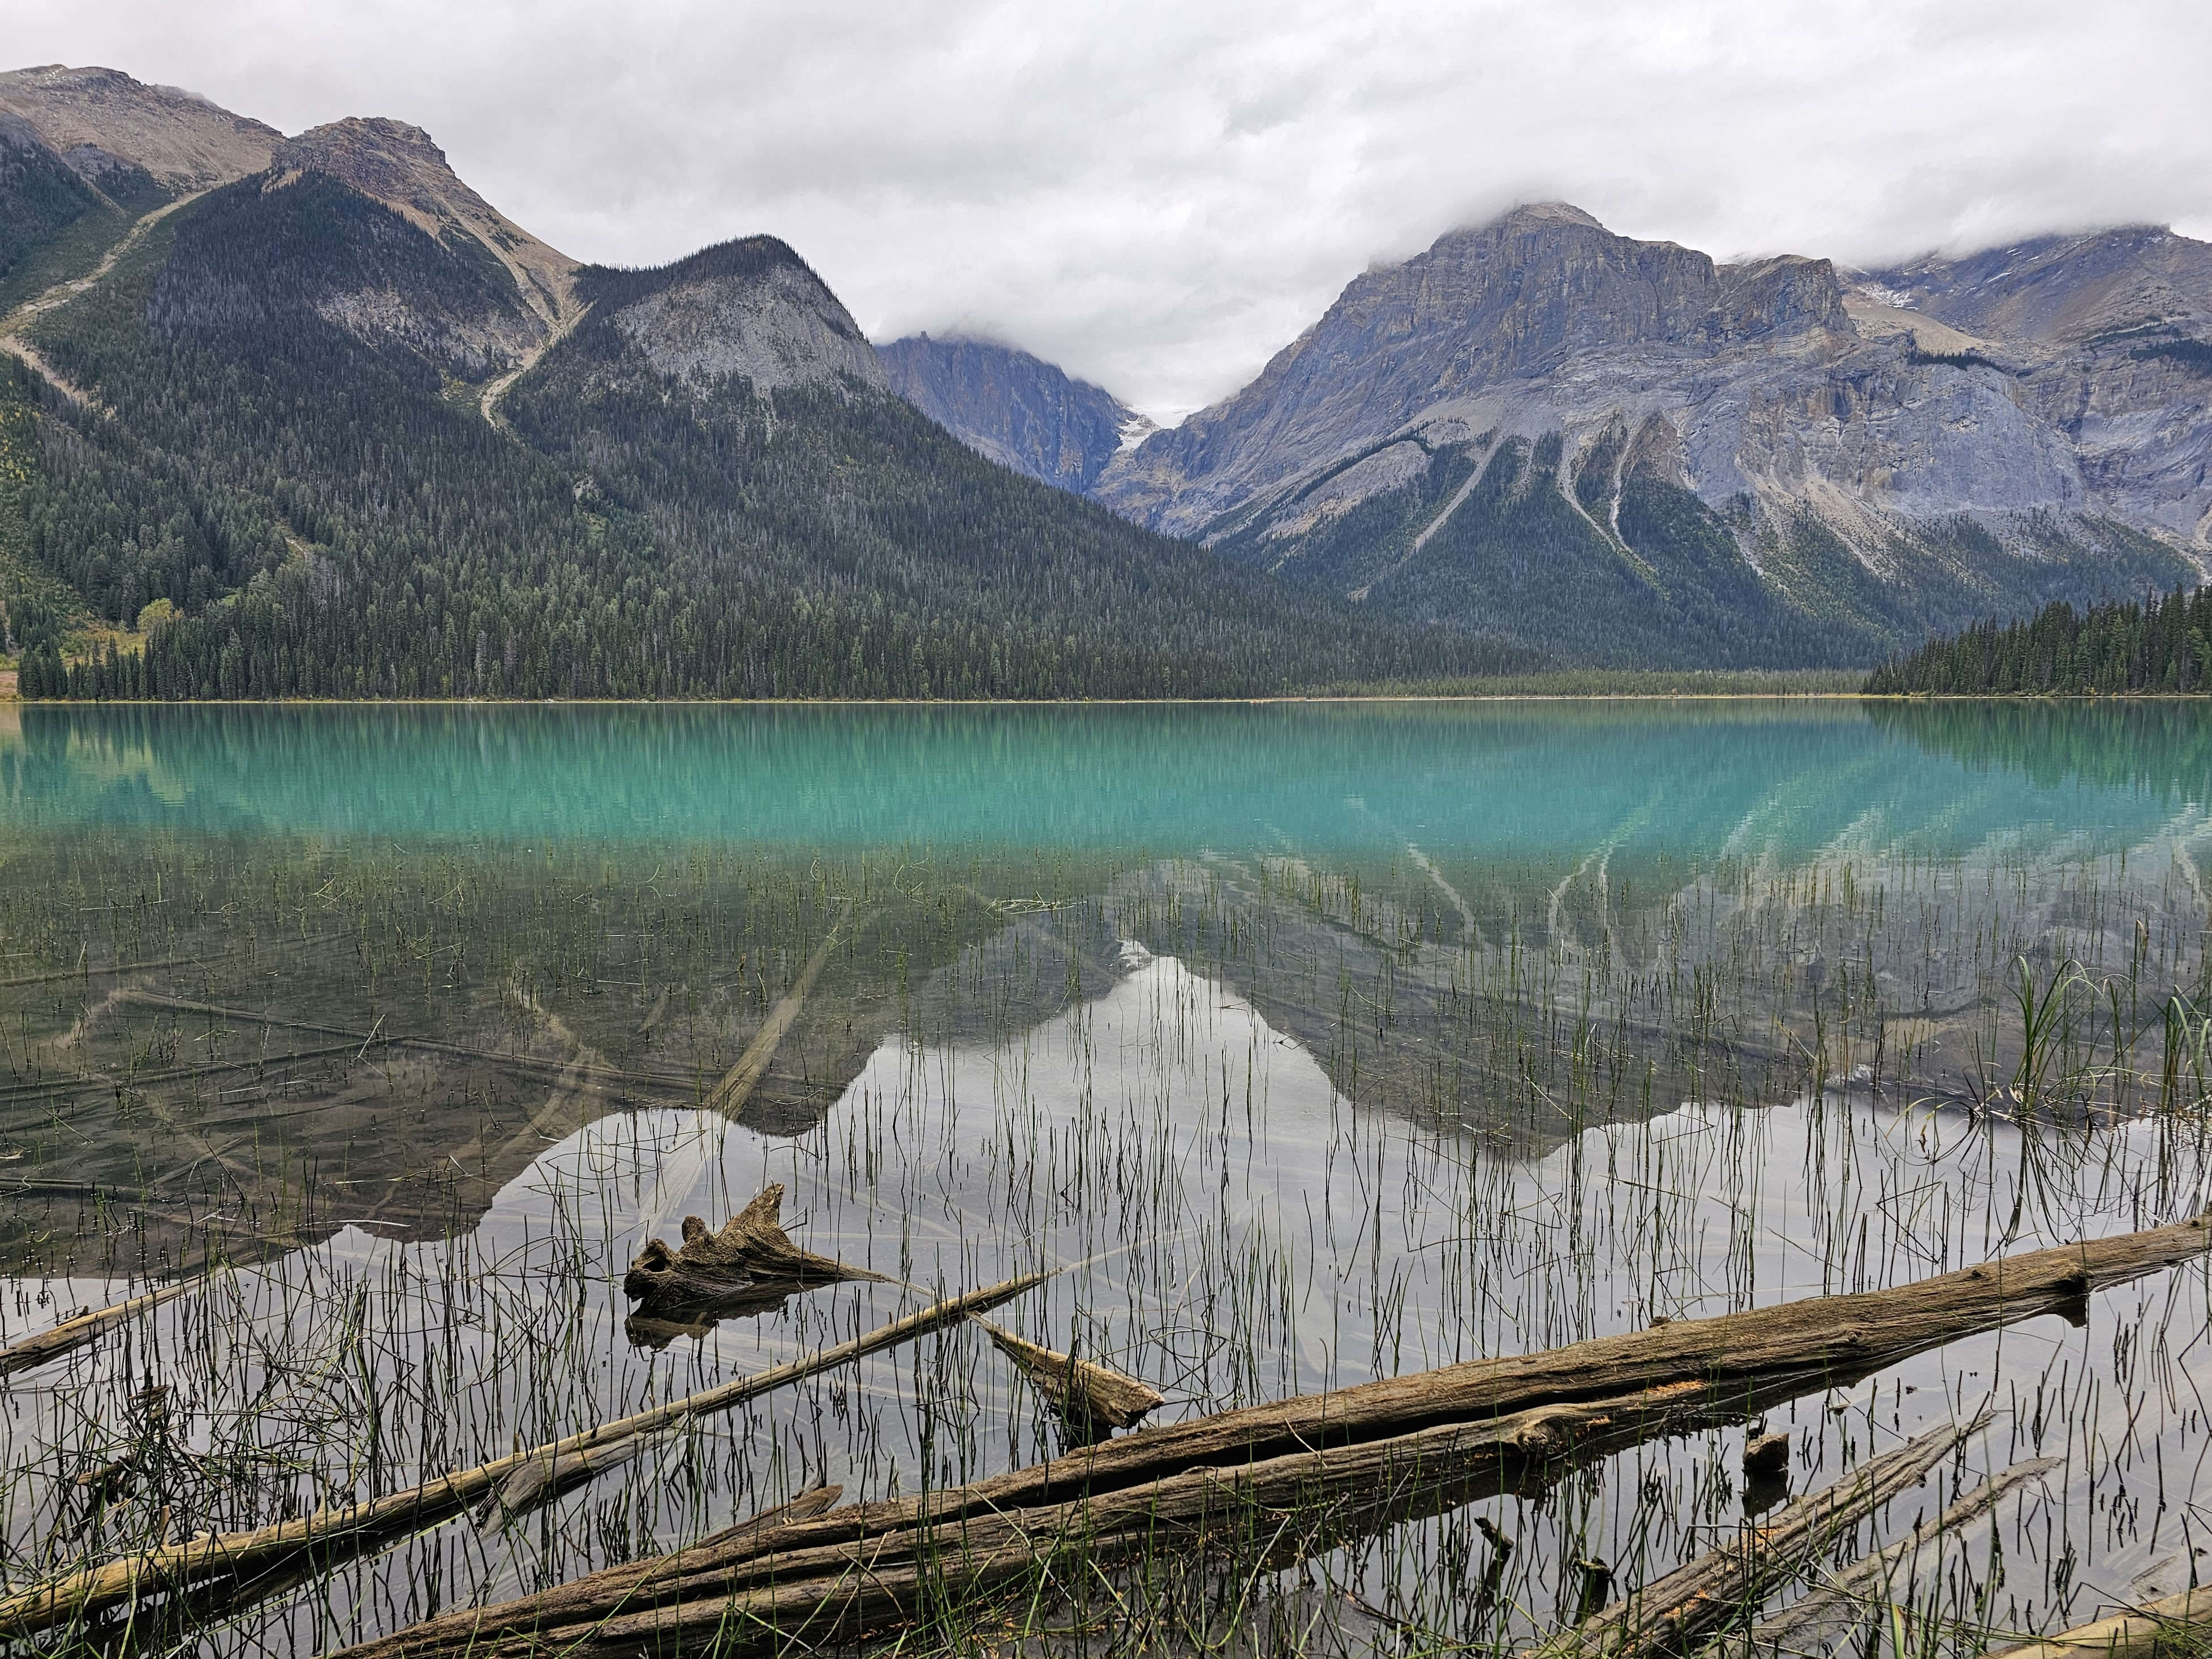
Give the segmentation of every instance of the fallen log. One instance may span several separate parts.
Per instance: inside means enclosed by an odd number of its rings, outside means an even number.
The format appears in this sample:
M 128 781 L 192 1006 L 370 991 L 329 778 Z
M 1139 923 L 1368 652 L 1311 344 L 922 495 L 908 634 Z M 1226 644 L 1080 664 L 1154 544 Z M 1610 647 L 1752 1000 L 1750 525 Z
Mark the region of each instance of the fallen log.
M 1834 1573 L 1794 1603 L 1751 1627 L 1740 1644 L 1729 1642 L 1725 1653 L 1761 1659 L 1801 1659 L 1836 1653 L 1852 1644 L 1881 1608 L 1894 1602 L 1900 1568 L 1908 1589 L 1928 1569 L 1920 1558 L 1990 1511 L 2002 1498 L 2022 1485 L 2063 1466 L 2061 1458 L 2043 1458 L 2014 1462 L 1952 1504 L 1934 1520 L 1882 1549 Z M 1713 1650 L 1711 1659 L 1719 1659 L 1721 1650 Z
M 538 1597 L 456 1613 L 352 1650 L 352 1658 L 631 1650 L 649 1642 L 714 1638 L 721 1652 L 848 1639 L 911 1615 L 926 1595 L 988 1595 L 1078 1558 L 1096 1564 L 1133 1559 L 1170 1540 L 1244 1534 L 1254 1555 L 1291 1559 L 1354 1528 L 1545 1483 L 1560 1470 L 1650 1438 L 1743 1419 L 1791 1397 L 1854 1381 L 1916 1353 L 2040 1313 L 2068 1311 L 2090 1291 L 2203 1254 L 2209 1232 L 2203 1220 L 2024 1255 L 1905 1286 L 1680 1323 L 1516 1358 L 1484 1360 L 1141 1431 L 957 1488 L 839 1510 L 778 1534 L 772 1546 L 697 1547 L 606 1570 Z
M 1844 1534 L 1893 1498 L 1918 1484 L 1960 1441 L 1987 1425 L 1986 1414 L 1964 1426 L 1947 1425 L 1872 1459 L 1829 1486 L 1781 1507 L 1764 1525 L 1746 1528 L 1740 1536 L 1650 1583 L 1535 1647 L 1531 1659 L 1662 1659 L 1753 1616 L 1771 1595 L 1813 1569 Z
M 2203 1255 L 2212 1242 L 2212 1217 L 2003 1258 L 1891 1289 L 1816 1298 L 1609 1336 L 1526 1355 L 1487 1358 L 1231 1411 L 1109 1441 L 1006 1477 L 1023 1505 L 1096 1492 L 1201 1464 L 1257 1458 L 1560 1403 L 1599 1400 L 1692 1380 L 1721 1397 L 1750 1401 L 1765 1379 L 1808 1373 L 1820 1379 L 1812 1387 L 1844 1386 L 1915 1354 L 2043 1314 L 2068 1315 L 2086 1294 Z
M 566 1453 L 550 1446 L 508 1473 L 476 1505 L 473 1513 L 480 1522 L 495 1516 L 512 1517 L 539 1506 L 603 1473 L 629 1462 L 678 1434 L 678 1426 L 635 1431 Z
M 2158 1659 L 2160 1655 L 2191 1655 L 2203 1651 L 2208 1626 L 2212 1626 L 2212 1588 L 2200 1588 L 2148 1602 L 2141 1607 L 1995 1654 L 1990 1659 Z
M 833 1347 L 603 1425 L 549 1444 L 514 1453 L 382 1498 L 319 1509 L 312 1514 L 251 1531 L 201 1536 L 88 1568 L 0 1598 L 0 1637 L 28 1636 L 111 1607 L 212 1580 L 261 1573 L 311 1548 L 420 1529 L 465 1510 L 526 1470 L 539 1469 L 544 1480 L 557 1480 L 570 1459 L 588 1463 L 592 1451 L 735 1407 L 781 1386 L 892 1346 L 1009 1300 L 1051 1276 L 1037 1271 L 930 1305 Z M 533 1474 L 517 1490 L 527 1497 L 541 1478 Z
M 0 1376 L 7 1376 L 40 1365 L 88 1345 L 111 1329 L 202 1285 L 204 1279 L 195 1278 L 165 1285 L 108 1307 L 82 1313 L 46 1331 L 24 1339 L 0 1351 Z
M 847 1280 L 886 1281 L 886 1276 L 800 1249 L 790 1238 L 779 1222 L 785 1186 L 771 1182 L 719 1231 L 710 1231 L 702 1218 L 688 1215 L 682 1223 L 683 1248 L 675 1251 L 658 1237 L 648 1242 L 625 1274 L 623 1289 L 647 1318 L 660 1320 L 691 1310 L 775 1306 L 794 1291 Z
M 1710 1415 L 1695 1385 L 1685 1384 L 1622 1401 L 1540 1409 L 1480 1424 L 1444 1425 L 1396 1438 L 1232 1467 L 1202 1467 L 1082 1502 L 1010 1510 L 996 1501 L 1010 1488 L 1006 1475 L 933 1495 L 836 1509 L 765 1544 L 704 1545 L 603 1571 L 543 1594 L 485 1609 L 462 1610 L 348 1651 L 344 1659 L 610 1652 L 708 1638 L 725 1653 L 845 1640 L 911 1613 L 922 1590 L 984 1596 L 1030 1577 L 1042 1563 L 1109 1565 L 1203 1536 L 1217 1542 L 1264 1522 L 1249 1541 L 1258 1556 L 1284 1544 L 1277 1516 L 1304 1511 L 1319 1519 L 1334 1505 L 1368 1506 L 1377 1491 L 1423 1489 L 1486 1469 L 1486 1492 L 1521 1489 L 1528 1474 L 1571 1453 L 1698 1426 Z M 1302 1553 L 1327 1544 L 1318 1530 L 1304 1535 Z
M 1008 1355 L 1058 1413 L 1075 1443 L 1090 1443 L 1104 1437 L 1111 1429 L 1129 1429 L 1164 1402 L 1164 1396 L 1139 1380 L 1097 1364 L 1046 1348 L 978 1316 L 973 1317 L 997 1347 Z

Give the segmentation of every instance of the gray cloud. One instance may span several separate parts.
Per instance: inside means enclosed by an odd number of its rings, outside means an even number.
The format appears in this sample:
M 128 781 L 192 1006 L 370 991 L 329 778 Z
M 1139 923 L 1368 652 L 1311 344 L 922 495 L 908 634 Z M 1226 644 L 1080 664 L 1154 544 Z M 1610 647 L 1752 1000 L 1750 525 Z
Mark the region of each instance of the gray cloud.
M 655 263 L 728 236 L 769 230 L 800 249 L 876 336 L 964 327 L 1021 343 L 1166 418 L 1231 392 L 1307 325 L 1356 272 L 1520 199 L 1564 197 L 1629 234 L 1673 239 L 1726 257 L 1792 250 L 1859 262 L 2142 218 L 2212 236 L 2212 136 L 2199 81 L 2212 56 L 2212 10 L 2192 0 L 2081 6 L 2076 0 L 1609 0 L 1347 7 L 1341 0 L 1139 0 L 1064 8 L 977 0 L 821 0 L 804 5 L 415 0 L 205 0 L 188 9 L 139 0 L 0 0 L 0 34 L 15 62 L 100 63 L 193 89 L 289 131 L 348 114 L 390 114 L 428 127 L 465 177 L 520 221 L 578 258 Z

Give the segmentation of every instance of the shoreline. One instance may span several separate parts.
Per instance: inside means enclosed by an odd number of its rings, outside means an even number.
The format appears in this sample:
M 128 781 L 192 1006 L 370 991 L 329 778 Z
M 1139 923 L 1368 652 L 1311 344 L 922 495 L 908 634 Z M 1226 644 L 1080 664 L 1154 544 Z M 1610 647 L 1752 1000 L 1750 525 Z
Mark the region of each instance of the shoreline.
M 1757 702 L 1896 703 L 2212 703 L 2212 691 L 2093 693 L 1870 693 L 1844 690 L 1484 692 L 1291 694 L 1239 697 L 1078 698 L 462 698 L 55 699 L 0 696 L 0 708 L 435 708 L 495 709 L 535 708 L 1048 708 L 1443 703 Z

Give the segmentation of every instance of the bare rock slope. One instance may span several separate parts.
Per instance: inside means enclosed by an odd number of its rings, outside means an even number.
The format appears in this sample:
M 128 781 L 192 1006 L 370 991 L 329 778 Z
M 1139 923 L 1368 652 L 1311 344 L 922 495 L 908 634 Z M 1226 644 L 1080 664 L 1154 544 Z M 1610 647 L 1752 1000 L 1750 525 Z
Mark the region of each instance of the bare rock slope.
M 115 161 L 142 169 L 167 189 L 181 193 L 231 181 L 265 169 L 282 137 L 274 128 L 226 111 L 193 93 L 144 83 L 114 70 L 48 65 L 0 73 L 0 108 L 24 119 L 94 182 Z
M 702 390 L 738 379 L 749 382 L 757 395 L 850 380 L 876 391 L 888 390 L 884 369 L 851 315 L 820 277 L 786 245 L 772 237 L 757 236 L 708 248 L 668 267 L 652 271 L 592 272 L 586 289 L 621 335 L 663 376 Z
M 1106 392 L 1018 349 L 982 340 L 933 337 L 924 332 L 877 348 L 894 391 L 977 451 L 998 463 L 1064 489 L 1086 494 L 1116 453 L 1151 433 L 1152 423 Z
M 1619 237 L 1574 207 L 1541 203 L 1443 237 L 1419 257 L 1355 278 L 1322 318 L 1236 396 L 1114 459 L 1093 493 L 1146 525 L 1204 539 L 1291 576 L 1436 621 L 1470 623 L 1598 659 L 1642 660 L 1656 647 L 1652 629 L 1730 659 L 1858 659 L 1966 617 L 2179 580 L 2203 568 L 2211 496 L 2205 247 L 2164 232 L 2127 229 L 1882 273 L 1841 273 L 1827 260 L 1784 257 L 1731 267 L 1677 245 Z
M 494 208 L 453 173 L 444 153 L 421 128 L 384 118 L 351 118 L 310 130 L 280 144 L 270 158 L 274 184 L 283 185 L 310 172 L 319 172 L 389 207 L 434 238 L 468 237 L 509 272 L 522 303 L 547 331 L 558 326 L 574 310 L 574 280 L 578 263 L 534 236 Z

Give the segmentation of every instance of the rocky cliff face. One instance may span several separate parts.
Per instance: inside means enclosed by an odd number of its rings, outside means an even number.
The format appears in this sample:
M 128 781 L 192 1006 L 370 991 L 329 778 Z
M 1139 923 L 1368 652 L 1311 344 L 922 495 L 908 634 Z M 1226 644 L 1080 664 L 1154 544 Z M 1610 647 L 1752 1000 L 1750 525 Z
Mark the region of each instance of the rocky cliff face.
M 1745 343 L 1763 357 L 1780 337 L 1848 327 L 1834 271 L 1825 261 L 1777 260 L 1723 273 L 1708 256 L 1668 243 L 1644 243 L 1613 234 L 1578 209 L 1549 203 L 1516 210 L 1488 225 L 1449 234 L 1416 259 L 1358 276 L 1316 325 L 1279 355 L 1243 392 L 1148 441 L 1107 471 L 1099 497 L 1158 526 L 1195 534 L 1254 498 L 1447 407 L 1463 420 L 1494 390 L 1571 382 L 1597 365 L 1644 361 L 1645 374 Z
M 756 395 L 851 381 L 877 391 L 888 390 L 887 379 L 875 353 L 841 301 L 793 250 L 775 238 L 759 236 L 712 246 L 668 267 L 647 272 L 592 272 L 585 290 L 617 331 L 664 377 L 706 391 L 738 378 L 750 382 Z
M 2060 443 L 2078 478 L 2081 504 L 2159 534 L 2205 563 L 2212 529 L 2212 246 L 2154 227 L 2129 227 L 2083 235 L 2044 238 L 1954 260 L 1928 259 L 1866 275 L 1864 286 L 1895 307 L 1892 319 L 1919 335 L 1923 351 L 1934 350 L 1918 321 L 1930 317 L 2003 373 L 2014 403 Z
M 1723 268 L 1696 252 L 1616 236 L 1576 209 L 1544 204 L 1445 237 L 1413 261 L 1364 274 L 1243 392 L 1110 462 L 1093 493 L 1130 515 L 1358 598 L 1565 650 L 1585 624 L 1632 643 L 1586 654 L 1628 659 L 1648 653 L 1645 613 L 1724 609 L 1736 618 L 1726 633 L 1754 658 L 1864 655 L 1966 616 L 2181 580 L 2212 559 L 2205 515 L 2212 507 L 2206 248 L 2166 233 L 2122 232 L 1845 277 L 1826 260 L 1787 257 Z M 1589 577 L 1554 596 L 1581 617 L 1551 617 L 1501 591 L 1552 580 L 1508 558 L 1514 536 L 1542 542 Z M 1531 491 L 1552 497 L 1540 526 L 1528 516 Z
M 2164 329 L 2204 333 L 2212 325 L 2212 247 L 2158 227 L 2136 226 L 2077 235 L 2040 238 L 1956 259 L 1929 258 L 1863 276 L 1900 307 L 1927 313 L 1966 332 L 1991 338 L 2061 347 L 2118 332 Z
M 982 454 L 1000 464 L 1064 489 L 1086 494 L 1117 452 L 1151 433 L 1152 423 L 1105 392 L 1019 349 L 983 341 L 933 338 L 926 333 L 877 348 L 893 391 Z

